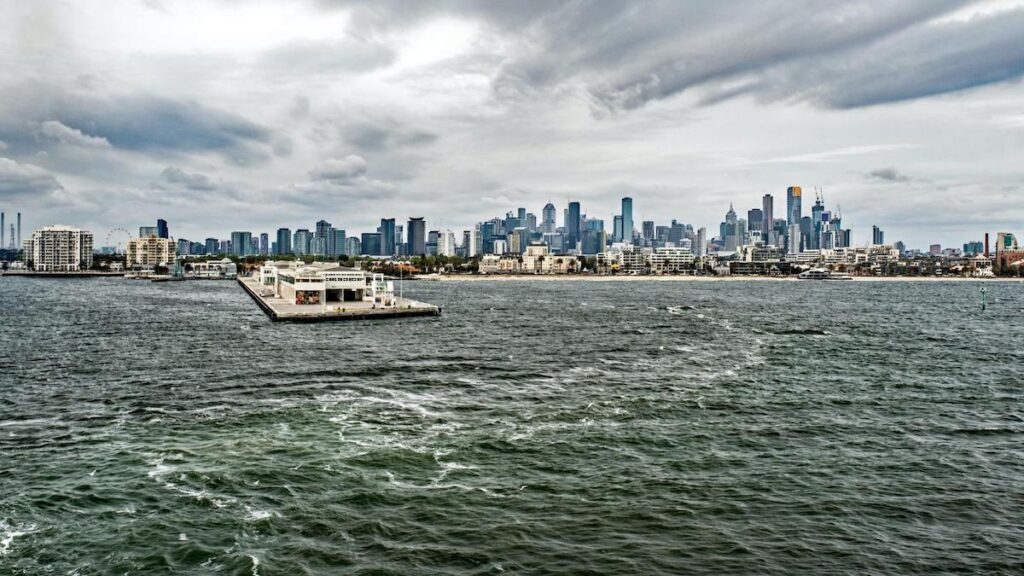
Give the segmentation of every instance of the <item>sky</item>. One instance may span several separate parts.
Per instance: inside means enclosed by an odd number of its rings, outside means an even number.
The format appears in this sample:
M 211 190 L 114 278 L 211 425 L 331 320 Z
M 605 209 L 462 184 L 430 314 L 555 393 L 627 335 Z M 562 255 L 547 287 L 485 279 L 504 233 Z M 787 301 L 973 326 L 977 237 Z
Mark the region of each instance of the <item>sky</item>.
M 101 246 L 112 228 L 136 229 L 164 217 L 176 238 L 228 238 L 232 230 L 273 233 L 278 227 L 311 228 L 321 217 L 352 233 L 374 230 L 382 217 L 425 216 L 431 229 L 461 230 L 522 206 L 537 215 L 549 200 L 562 210 L 570 200 L 580 201 L 586 215 L 611 221 L 623 196 L 634 197 L 634 219 L 666 224 L 673 219 L 715 232 L 731 202 L 741 216 L 773 193 L 777 217 L 783 216 L 787 186 L 802 186 L 806 213 L 819 187 L 829 209 L 839 210 L 857 245 L 869 242 L 872 224 L 911 247 L 955 246 L 997 231 L 1024 231 L 1024 0 L 695 1 L 564 1 L 471 2 L 456 0 L 201 0 L 0 0 L 0 211 L 23 214 L 23 232 L 56 222 L 90 229 Z

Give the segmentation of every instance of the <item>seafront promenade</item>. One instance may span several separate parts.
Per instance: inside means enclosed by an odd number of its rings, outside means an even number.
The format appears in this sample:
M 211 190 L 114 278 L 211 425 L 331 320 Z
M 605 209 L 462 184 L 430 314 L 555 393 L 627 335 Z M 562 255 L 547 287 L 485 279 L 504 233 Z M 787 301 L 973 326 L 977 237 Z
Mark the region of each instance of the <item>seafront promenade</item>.
M 434 305 L 403 298 L 397 298 L 396 306 L 383 306 L 360 301 L 333 302 L 320 305 L 298 305 L 292 301 L 274 296 L 272 292 L 260 286 L 259 282 L 254 277 L 239 277 L 238 283 L 266 314 L 274 321 L 309 322 L 394 318 L 424 316 L 438 316 L 442 313 L 440 307 Z

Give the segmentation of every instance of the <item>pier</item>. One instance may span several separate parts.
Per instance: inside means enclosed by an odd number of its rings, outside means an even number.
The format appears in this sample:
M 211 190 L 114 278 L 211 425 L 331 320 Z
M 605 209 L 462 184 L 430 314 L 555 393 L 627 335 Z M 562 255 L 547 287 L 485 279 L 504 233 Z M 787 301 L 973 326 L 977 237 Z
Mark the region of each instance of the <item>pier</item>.
M 355 301 L 326 302 L 319 304 L 296 304 L 294 300 L 275 295 L 274 290 L 260 284 L 259 277 L 239 277 L 237 282 L 268 316 L 272 321 L 310 322 L 387 319 L 423 316 L 439 316 L 442 310 L 437 306 L 404 298 L 394 298 L 391 304 L 385 305 L 375 302 Z

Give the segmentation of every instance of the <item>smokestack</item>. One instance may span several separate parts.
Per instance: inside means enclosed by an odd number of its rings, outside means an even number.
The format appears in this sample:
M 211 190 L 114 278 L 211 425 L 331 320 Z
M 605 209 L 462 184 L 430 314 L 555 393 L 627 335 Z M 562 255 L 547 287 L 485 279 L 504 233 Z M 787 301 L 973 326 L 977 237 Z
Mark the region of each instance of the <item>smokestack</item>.
M 17 243 L 14 249 L 21 249 L 22 244 L 21 241 L 22 236 L 21 233 L 21 214 L 19 211 L 17 214 Z
M 989 252 L 989 233 L 985 233 L 984 238 L 984 254 L 986 258 L 988 258 L 990 253 Z

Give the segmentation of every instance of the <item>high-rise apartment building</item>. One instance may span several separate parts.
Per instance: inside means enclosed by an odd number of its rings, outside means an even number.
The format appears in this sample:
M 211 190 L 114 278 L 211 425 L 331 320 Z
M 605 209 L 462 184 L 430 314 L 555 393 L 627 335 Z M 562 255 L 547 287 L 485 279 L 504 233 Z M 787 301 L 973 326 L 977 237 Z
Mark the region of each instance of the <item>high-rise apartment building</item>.
M 773 206 L 773 197 L 769 194 L 765 194 L 762 199 L 762 229 L 763 239 L 768 243 L 774 225 Z
M 292 244 L 292 234 L 289 228 L 279 228 L 276 233 L 276 242 L 277 248 L 276 255 L 290 255 L 293 253 Z
M 245 256 L 250 255 L 252 243 L 252 237 L 251 232 L 239 231 L 231 232 L 232 254 L 236 256 Z
M 579 202 L 570 202 L 566 213 L 565 228 L 565 241 L 567 250 L 576 250 L 581 239 L 580 235 L 581 231 L 581 211 Z
M 86 270 L 92 267 L 93 251 L 93 236 L 91 232 L 67 226 L 55 225 L 36 230 L 23 245 L 24 251 L 23 257 L 26 264 L 34 270 L 49 272 L 70 272 Z
M 150 236 L 143 238 L 133 239 L 128 242 L 126 252 L 126 267 L 135 269 L 144 268 L 153 268 L 157 266 L 171 266 L 174 262 L 177 252 L 177 246 L 173 239 L 162 238 L 155 236 Z
M 380 225 L 377 230 L 381 235 L 382 255 L 389 256 L 394 256 L 396 253 L 396 227 L 394 218 L 388 218 L 380 220 Z
M 872 245 L 884 245 L 884 233 L 877 225 L 872 227 Z

